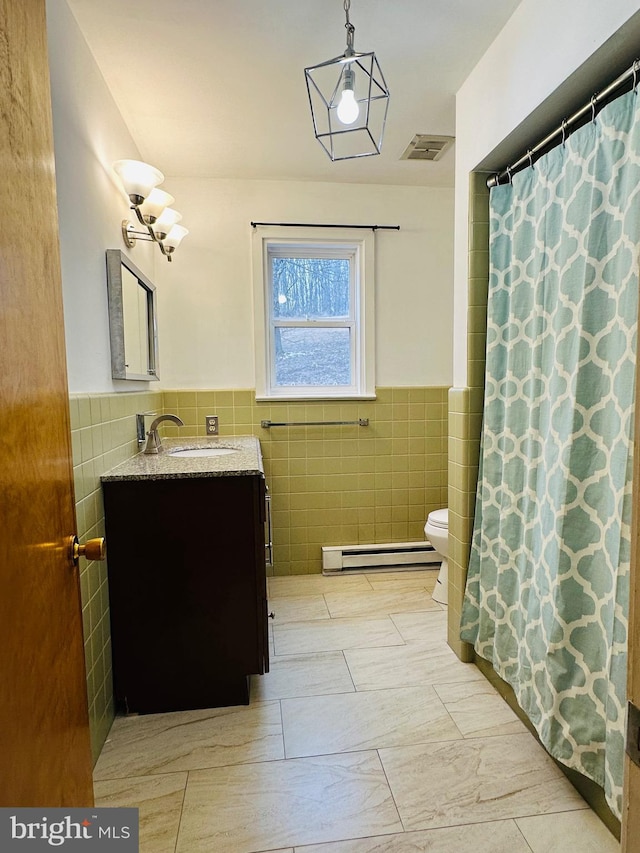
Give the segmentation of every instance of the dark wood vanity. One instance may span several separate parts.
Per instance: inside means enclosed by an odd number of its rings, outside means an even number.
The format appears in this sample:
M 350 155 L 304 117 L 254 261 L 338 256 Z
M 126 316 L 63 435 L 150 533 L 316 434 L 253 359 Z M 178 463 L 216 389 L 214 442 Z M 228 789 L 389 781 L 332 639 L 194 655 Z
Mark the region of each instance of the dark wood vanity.
M 164 452 L 159 458 L 139 456 L 102 477 L 106 520 L 115 697 L 120 711 L 144 713 L 245 704 L 249 702 L 249 676 L 268 672 L 269 660 L 265 555 L 265 481 L 260 462 L 245 468 L 246 458 L 178 460 Z M 126 473 L 136 463 L 136 473 Z

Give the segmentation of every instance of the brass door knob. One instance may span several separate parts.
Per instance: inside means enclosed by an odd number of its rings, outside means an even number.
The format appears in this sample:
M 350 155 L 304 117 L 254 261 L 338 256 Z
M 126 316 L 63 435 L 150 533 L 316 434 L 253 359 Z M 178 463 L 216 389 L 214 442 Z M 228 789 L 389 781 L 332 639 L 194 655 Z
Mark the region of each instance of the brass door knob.
M 88 561 L 103 561 L 106 557 L 106 541 L 104 537 L 95 538 L 89 540 L 84 544 L 79 543 L 77 536 L 72 537 L 72 561 L 77 565 L 80 556 L 84 556 Z

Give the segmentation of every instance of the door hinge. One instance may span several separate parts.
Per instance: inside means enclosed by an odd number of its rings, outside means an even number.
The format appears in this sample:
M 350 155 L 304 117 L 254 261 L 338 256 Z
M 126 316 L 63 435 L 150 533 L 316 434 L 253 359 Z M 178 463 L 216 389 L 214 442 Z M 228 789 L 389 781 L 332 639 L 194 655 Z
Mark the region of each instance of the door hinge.
M 630 702 L 628 702 L 626 741 L 626 753 L 635 765 L 640 766 L 640 709 Z

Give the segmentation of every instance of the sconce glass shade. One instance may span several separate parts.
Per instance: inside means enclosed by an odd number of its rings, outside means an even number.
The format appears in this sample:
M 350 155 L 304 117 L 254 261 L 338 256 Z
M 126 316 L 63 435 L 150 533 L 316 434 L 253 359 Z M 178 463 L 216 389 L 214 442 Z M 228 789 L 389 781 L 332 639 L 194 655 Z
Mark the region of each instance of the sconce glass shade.
M 150 193 L 139 207 L 140 212 L 146 224 L 154 224 L 166 208 L 170 206 L 176 200 L 170 194 L 156 187 Z
M 163 241 L 174 225 L 182 219 L 182 215 L 174 209 L 168 207 L 163 210 L 161 214 L 152 225 L 151 227 L 157 240 Z
M 181 241 L 189 232 L 187 229 L 180 225 L 176 224 L 171 229 L 163 241 L 164 246 L 166 251 L 171 252 L 180 245 Z
M 164 175 L 158 169 L 143 162 L 135 160 L 118 160 L 113 165 L 114 170 L 119 177 L 125 190 L 134 206 L 140 205 L 156 186 L 164 181 Z
M 390 94 L 383 74 L 374 53 L 357 53 L 349 51 L 343 55 L 304 70 L 315 135 L 332 161 L 341 160 L 380 154 L 385 126 Z M 351 115 L 344 113 L 343 95 L 345 90 L 349 91 Z M 351 118 L 356 112 L 357 106 L 357 113 L 350 123 L 339 120 Z

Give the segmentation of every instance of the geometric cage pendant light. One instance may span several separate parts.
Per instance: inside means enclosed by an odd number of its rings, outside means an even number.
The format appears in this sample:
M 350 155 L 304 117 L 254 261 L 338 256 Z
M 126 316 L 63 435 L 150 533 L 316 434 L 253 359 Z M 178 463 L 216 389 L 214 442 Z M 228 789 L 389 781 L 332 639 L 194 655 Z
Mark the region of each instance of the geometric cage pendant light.
M 374 52 L 360 53 L 354 51 L 354 28 L 349 19 L 350 0 L 343 0 L 346 18 L 347 44 L 344 54 L 317 65 L 305 68 L 305 76 L 315 135 L 332 161 L 341 160 L 380 154 L 385 126 L 390 94 Z

